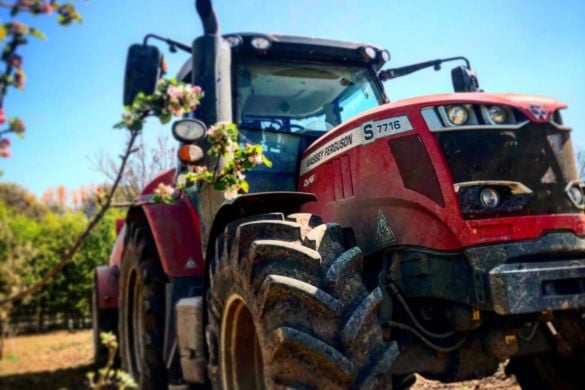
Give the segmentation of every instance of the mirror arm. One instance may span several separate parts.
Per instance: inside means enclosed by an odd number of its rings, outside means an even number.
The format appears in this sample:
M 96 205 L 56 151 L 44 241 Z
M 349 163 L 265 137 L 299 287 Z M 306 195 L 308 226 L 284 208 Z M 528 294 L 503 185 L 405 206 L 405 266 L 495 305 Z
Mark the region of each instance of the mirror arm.
M 147 45 L 149 39 L 155 39 L 163 42 L 169 45 L 170 52 L 176 52 L 176 49 L 179 49 L 188 53 L 192 55 L 192 50 L 191 46 L 182 43 L 169 38 L 165 38 L 155 34 L 149 34 L 144 37 L 143 44 Z
M 406 66 L 402 67 L 389 69 L 380 71 L 378 75 L 381 81 L 385 81 L 404 76 L 426 68 L 432 67 L 436 70 L 440 70 L 441 64 L 447 62 L 461 60 L 465 62 L 468 69 L 471 69 L 469 60 L 465 57 L 461 56 L 456 56 L 458 57 L 453 57 L 442 59 L 433 60 Z

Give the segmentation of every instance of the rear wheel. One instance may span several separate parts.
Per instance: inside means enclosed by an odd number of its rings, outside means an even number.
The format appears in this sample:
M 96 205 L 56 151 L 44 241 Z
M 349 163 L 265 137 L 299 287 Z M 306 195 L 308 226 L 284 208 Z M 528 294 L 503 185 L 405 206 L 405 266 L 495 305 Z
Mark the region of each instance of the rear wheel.
M 305 214 L 297 214 L 285 219 L 283 215 L 276 213 L 247 218 L 230 224 L 216 242 L 216 256 L 210 265 L 210 294 L 207 305 L 208 315 L 207 339 L 209 348 L 209 372 L 211 384 L 216 388 L 230 389 L 243 388 L 259 389 L 283 387 L 302 388 L 392 388 L 392 382 L 389 367 L 398 354 L 396 343 L 384 341 L 377 316 L 382 298 L 381 289 L 367 290 L 361 277 L 362 255 L 358 247 L 347 247 L 340 226 L 333 224 L 320 224 L 318 218 Z
M 122 268 L 120 284 L 119 326 L 120 344 L 120 352 L 122 368 L 133 376 L 141 389 L 166 389 L 168 385 L 167 372 L 163 360 L 165 297 L 165 284 L 167 280 L 161 265 L 153 238 L 147 226 L 142 224 L 134 224 L 129 228 L 122 261 Z

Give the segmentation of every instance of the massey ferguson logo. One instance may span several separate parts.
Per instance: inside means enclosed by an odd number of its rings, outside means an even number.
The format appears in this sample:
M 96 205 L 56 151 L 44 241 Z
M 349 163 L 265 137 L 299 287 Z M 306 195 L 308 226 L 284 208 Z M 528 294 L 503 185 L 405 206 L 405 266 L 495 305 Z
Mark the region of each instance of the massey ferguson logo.
M 534 104 L 532 104 L 529 109 L 529 111 L 533 117 L 537 120 L 545 120 L 550 112 L 547 109 L 540 105 Z

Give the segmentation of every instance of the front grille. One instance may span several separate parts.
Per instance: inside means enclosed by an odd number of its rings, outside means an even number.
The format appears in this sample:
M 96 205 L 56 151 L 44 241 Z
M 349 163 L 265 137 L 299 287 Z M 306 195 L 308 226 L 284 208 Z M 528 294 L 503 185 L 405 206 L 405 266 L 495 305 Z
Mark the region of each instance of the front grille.
M 568 184 L 578 178 L 569 131 L 560 130 L 549 124 L 529 123 L 518 130 L 488 129 L 459 130 L 435 133 L 447 161 L 454 183 L 473 182 L 490 182 L 505 181 L 521 183 L 532 191 L 529 197 L 523 194 L 516 199 L 506 191 L 501 192 L 506 201 L 491 209 L 483 208 L 478 197 L 469 193 L 475 191 L 478 195 L 483 187 L 469 188 L 459 193 L 463 216 L 468 219 L 491 218 L 501 216 L 575 213 L 583 212 L 569 200 L 565 191 Z

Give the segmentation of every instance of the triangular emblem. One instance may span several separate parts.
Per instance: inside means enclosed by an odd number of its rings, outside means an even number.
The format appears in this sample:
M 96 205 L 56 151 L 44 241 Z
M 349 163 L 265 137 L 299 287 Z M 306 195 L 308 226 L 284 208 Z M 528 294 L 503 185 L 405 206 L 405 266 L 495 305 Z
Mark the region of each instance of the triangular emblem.
M 393 232 L 389 226 L 387 220 L 385 216 L 381 210 L 378 211 L 377 221 L 376 236 L 376 240 L 378 244 L 383 244 L 397 240 Z
M 185 265 L 186 268 L 188 269 L 192 269 L 197 268 L 197 265 L 195 261 L 191 258 L 189 258 Z

